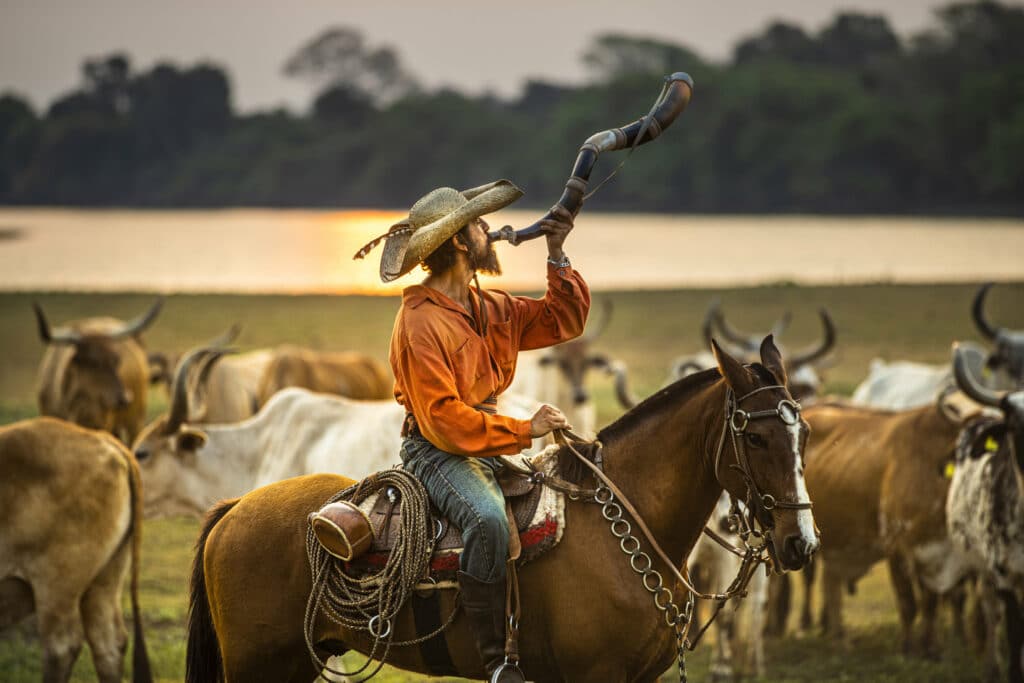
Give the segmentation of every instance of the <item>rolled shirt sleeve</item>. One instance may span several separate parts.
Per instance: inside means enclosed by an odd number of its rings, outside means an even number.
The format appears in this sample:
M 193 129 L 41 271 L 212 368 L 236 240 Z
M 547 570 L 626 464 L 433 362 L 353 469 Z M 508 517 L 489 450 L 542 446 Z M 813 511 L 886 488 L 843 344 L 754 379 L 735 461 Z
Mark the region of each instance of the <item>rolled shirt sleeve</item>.
M 560 268 L 548 262 L 547 267 L 547 289 L 544 298 L 514 297 L 515 313 L 521 321 L 520 350 L 528 350 L 542 348 L 570 340 L 583 333 L 591 302 L 590 291 L 582 276 L 570 266 Z

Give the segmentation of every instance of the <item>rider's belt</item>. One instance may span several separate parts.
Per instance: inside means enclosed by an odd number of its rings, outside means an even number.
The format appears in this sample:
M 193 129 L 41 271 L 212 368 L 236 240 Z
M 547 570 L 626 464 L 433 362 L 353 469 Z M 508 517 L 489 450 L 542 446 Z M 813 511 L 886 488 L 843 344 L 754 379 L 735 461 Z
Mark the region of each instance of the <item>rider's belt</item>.
M 402 437 L 415 437 L 424 438 L 418 426 L 415 416 L 411 413 L 407 413 L 404 419 L 401 434 Z M 474 406 L 475 409 L 491 415 L 497 414 L 497 399 L 495 395 L 491 395 L 480 403 Z

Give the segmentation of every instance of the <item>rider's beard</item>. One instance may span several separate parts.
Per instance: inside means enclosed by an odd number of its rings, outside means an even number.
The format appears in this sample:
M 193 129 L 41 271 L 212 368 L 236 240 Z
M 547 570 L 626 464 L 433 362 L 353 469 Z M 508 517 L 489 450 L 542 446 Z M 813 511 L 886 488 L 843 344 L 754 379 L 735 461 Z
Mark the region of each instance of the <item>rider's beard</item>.
M 494 246 L 494 242 L 488 242 L 486 246 L 481 248 L 471 254 L 471 266 L 475 271 L 489 275 L 500 275 L 502 272 Z

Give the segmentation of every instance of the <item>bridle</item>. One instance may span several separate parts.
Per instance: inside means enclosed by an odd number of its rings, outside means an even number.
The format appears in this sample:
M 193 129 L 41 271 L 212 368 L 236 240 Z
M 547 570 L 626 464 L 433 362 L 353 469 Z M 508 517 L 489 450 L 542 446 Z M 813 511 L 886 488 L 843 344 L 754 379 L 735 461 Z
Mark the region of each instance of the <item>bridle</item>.
M 746 485 L 745 510 L 741 510 L 735 498 L 731 496 L 730 522 L 736 529 L 745 546 L 756 549 L 766 546 L 772 563 L 777 565 L 776 548 L 773 537 L 774 521 L 771 512 L 777 508 L 799 510 L 810 510 L 814 504 L 809 500 L 805 502 L 785 500 L 762 491 L 754 478 L 743 437 L 751 421 L 776 417 L 788 426 L 798 425 L 801 420 L 801 405 L 793 399 L 784 385 L 770 385 L 758 388 L 737 398 L 732 389 L 727 389 L 724 410 L 725 417 L 714 460 L 714 473 L 720 485 L 726 490 L 720 474 L 721 460 L 728 433 L 737 461 L 728 468 L 738 470 Z M 748 412 L 740 407 L 743 401 L 758 393 L 775 389 L 782 390 L 787 395 L 772 409 Z M 760 543 L 751 543 L 751 539 L 761 539 Z M 756 529 L 755 520 L 761 528 Z

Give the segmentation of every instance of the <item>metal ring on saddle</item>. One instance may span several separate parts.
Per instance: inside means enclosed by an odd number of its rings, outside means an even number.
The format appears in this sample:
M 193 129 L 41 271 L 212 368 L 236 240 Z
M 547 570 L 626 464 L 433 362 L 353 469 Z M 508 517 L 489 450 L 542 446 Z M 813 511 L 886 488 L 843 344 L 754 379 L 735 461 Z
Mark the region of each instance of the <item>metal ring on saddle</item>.
M 436 524 L 437 529 L 434 535 L 434 543 L 439 542 L 443 536 L 445 531 L 444 524 L 440 519 L 436 518 L 434 520 Z
M 386 638 L 392 631 L 391 620 L 381 620 L 380 615 L 376 615 L 371 617 L 368 623 L 368 629 L 370 633 L 374 638 L 379 639 Z M 379 627 L 375 626 L 375 624 L 380 624 L 383 623 L 386 628 L 383 632 L 379 632 Z

